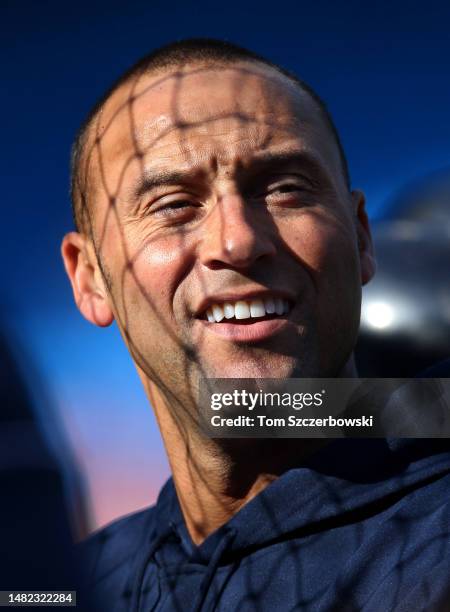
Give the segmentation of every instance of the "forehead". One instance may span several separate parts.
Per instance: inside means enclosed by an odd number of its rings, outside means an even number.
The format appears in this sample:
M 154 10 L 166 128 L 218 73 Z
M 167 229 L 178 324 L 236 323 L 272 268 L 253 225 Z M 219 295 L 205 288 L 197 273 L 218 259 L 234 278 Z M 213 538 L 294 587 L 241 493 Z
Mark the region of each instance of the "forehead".
M 244 62 L 230 65 L 209 65 L 195 64 L 140 76 L 128 82 L 112 95 L 101 112 L 94 127 L 98 149 L 98 159 L 103 166 L 102 171 L 111 172 L 115 178 L 109 177 L 108 189 L 114 191 L 119 189 L 118 181 L 126 181 L 126 175 L 137 171 L 143 165 L 160 168 L 209 162 L 212 157 L 221 164 L 243 162 L 259 152 L 289 148 L 302 149 L 312 154 L 324 165 L 337 169 L 340 163 L 337 146 L 316 103 L 309 94 L 276 70 L 253 62 Z

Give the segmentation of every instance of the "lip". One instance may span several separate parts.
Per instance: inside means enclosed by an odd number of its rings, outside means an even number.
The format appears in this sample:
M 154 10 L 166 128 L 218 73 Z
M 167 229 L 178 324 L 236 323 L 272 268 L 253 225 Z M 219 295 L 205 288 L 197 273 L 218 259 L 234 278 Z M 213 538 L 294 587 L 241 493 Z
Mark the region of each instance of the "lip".
M 198 320 L 198 323 L 204 326 L 206 333 L 211 333 L 229 341 L 239 343 L 256 343 L 268 339 L 273 336 L 290 327 L 294 327 L 292 322 L 285 316 L 280 316 L 276 318 L 260 321 L 256 319 L 252 322 L 244 325 L 225 321 L 219 323 L 206 321 L 202 319 Z
M 226 302 L 249 301 L 253 299 L 262 299 L 271 297 L 276 298 L 282 298 L 288 300 L 291 304 L 295 302 L 295 297 L 290 293 L 282 290 L 260 289 L 242 292 L 226 292 L 205 297 L 195 309 L 194 311 L 195 317 L 199 318 L 203 316 L 208 308 L 214 304 L 221 304 Z

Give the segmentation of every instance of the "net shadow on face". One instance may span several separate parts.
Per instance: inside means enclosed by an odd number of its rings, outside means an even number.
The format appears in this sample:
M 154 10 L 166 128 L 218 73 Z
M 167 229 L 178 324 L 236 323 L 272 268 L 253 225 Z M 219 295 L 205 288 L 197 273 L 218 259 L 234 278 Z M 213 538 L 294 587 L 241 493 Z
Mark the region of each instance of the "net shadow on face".
M 86 222 L 86 232 L 92 239 L 100 266 L 109 287 L 109 294 L 116 312 L 120 312 L 119 324 L 133 358 L 137 365 L 161 392 L 175 422 L 186 449 L 192 483 L 204 487 L 209 487 L 208 480 L 202 468 L 197 464 L 192 432 L 199 429 L 198 413 L 191 409 L 197 402 L 198 386 L 190 383 L 184 388 L 188 396 L 181 396 L 171 382 L 170 373 L 161 369 L 140 347 L 131 330 L 133 314 L 130 310 L 127 294 L 131 283 L 143 300 L 149 313 L 149 320 L 154 319 L 167 336 L 168 342 L 177 346 L 182 357 L 179 376 L 186 381 L 208 380 L 208 372 L 202 360 L 202 351 L 206 342 L 205 334 L 200 334 L 194 346 L 178 334 L 167 321 L 167 315 L 157 304 L 136 269 L 136 264 L 144 250 L 152 249 L 152 237 L 148 238 L 132 253 L 117 204 L 129 167 L 137 161 L 142 176 L 146 173 L 145 159 L 169 133 L 175 132 L 183 163 L 187 165 L 193 163 L 193 153 L 188 145 L 186 136 L 192 129 L 201 127 L 208 135 L 208 128 L 219 120 L 230 120 L 243 127 L 252 125 L 259 146 L 265 148 L 271 144 L 275 131 L 294 136 L 293 126 L 277 119 L 277 98 L 265 99 L 266 111 L 264 115 L 270 119 L 261 119 L 241 108 L 239 104 L 240 93 L 254 79 L 260 77 L 260 73 L 247 68 L 234 68 L 235 76 L 232 86 L 232 96 L 236 101 L 236 109 L 231 112 L 210 113 L 207 119 L 189 122 L 185 120 L 179 102 L 188 77 L 210 70 L 208 66 L 183 71 L 178 70 L 157 80 L 147 87 L 140 89 L 142 76 L 135 77 L 125 103 L 116 110 L 105 126 L 100 127 L 100 122 L 95 123 L 96 134 L 83 163 L 83 172 L 77 176 L 78 192 L 80 196 L 81 218 Z M 139 128 L 134 108 L 140 98 L 168 81 L 173 84 L 170 111 L 170 125 L 161 131 L 143 149 L 136 137 Z M 133 144 L 133 151 L 124 162 L 113 191 L 108 185 L 104 144 L 105 137 L 123 112 L 126 113 L 130 137 Z M 97 192 L 101 191 L 108 204 L 100 228 L 95 219 L 95 203 L 91 201 L 85 180 L 95 159 L 98 181 Z M 123 260 L 122 269 L 116 272 L 113 279 L 108 271 L 109 266 L 104 254 L 108 231 L 112 224 L 120 238 L 116 247 L 120 250 Z M 307 270 L 308 266 L 283 239 L 270 213 L 266 211 L 264 215 L 265 226 L 291 257 Z M 182 254 L 189 246 L 189 230 L 180 228 L 173 244 L 175 250 Z M 216 205 L 219 218 L 219 242 L 224 243 L 227 220 L 220 196 Z M 264 284 L 265 279 L 260 267 L 238 272 L 241 277 Z M 208 296 L 208 278 L 200 276 L 201 293 Z M 252 223 L 249 211 L 244 211 L 247 222 Z M 271 441 L 274 446 L 284 441 Z M 280 84 L 276 78 L 271 85 Z M 208 512 L 203 508 L 204 519 Z

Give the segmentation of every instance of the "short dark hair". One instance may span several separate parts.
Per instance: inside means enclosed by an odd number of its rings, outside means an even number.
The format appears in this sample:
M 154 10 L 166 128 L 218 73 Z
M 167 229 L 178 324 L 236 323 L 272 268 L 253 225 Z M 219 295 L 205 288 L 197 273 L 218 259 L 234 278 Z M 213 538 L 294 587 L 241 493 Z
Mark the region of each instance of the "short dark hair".
M 271 67 L 289 79 L 310 95 L 317 105 L 336 142 L 339 152 L 344 176 L 348 187 L 350 188 L 350 178 L 347 160 L 339 135 L 333 120 L 324 102 L 310 86 L 290 71 L 258 54 L 245 48 L 226 41 L 208 38 L 193 38 L 177 41 L 160 47 L 140 59 L 116 80 L 92 108 L 78 130 L 72 146 L 71 157 L 71 168 L 70 191 L 74 221 L 76 226 L 80 231 L 85 228 L 83 214 L 87 212 L 86 208 L 87 176 L 83 176 L 81 167 L 86 154 L 86 148 L 90 127 L 98 113 L 112 94 L 131 79 L 148 73 L 155 72 L 171 67 L 178 67 L 191 62 L 204 62 L 233 64 L 239 61 L 253 61 Z

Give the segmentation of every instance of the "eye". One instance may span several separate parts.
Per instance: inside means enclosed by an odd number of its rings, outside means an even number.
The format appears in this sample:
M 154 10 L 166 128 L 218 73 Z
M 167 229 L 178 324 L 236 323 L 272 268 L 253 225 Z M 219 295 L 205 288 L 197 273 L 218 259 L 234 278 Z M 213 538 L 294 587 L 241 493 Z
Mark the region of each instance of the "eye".
M 266 190 L 264 198 L 268 203 L 279 201 L 288 203 L 295 202 L 299 200 L 304 200 L 310 191 L 306 185 L 295 181 L 287 181 L 269 185 Z
M 271 172 L 257 176 L 252 185 L 250 182 L 248 192 L 249 196 L 258 200 L 264 200 L 268 201 L 280 199 L 285 200 L 303 196 L 314 191 L 314 185 L 312 180 L 300 173 L 290 172 Z
M 293 183 L 285 183 L 287 184 L 282 184 L 271 187 L 268 190 L 268 194 L 275 194 L 280 193 L 282 194 L 303 191 L 302 187 Z
M 180 200 L 178 201 L 173 201 L 175 202 L 168 203 L 157 208 L 155 212 L 166 212 L 164 213 L 175 211 L 189 207 L 192 204 L 189 202 L 184 200 Z
M 204 206 L 195 198 L 190 199 L 190 196 L 185 196 L 183 193 L 177 198 L 162 197 L 155 201 L 147 207 L 146 216 L 154 221 L 159 223 L 162 227 L 178 227 L 191 224 L 199 220 Z
M 280 212 L 284 210 L 292 209 L 296 210 L 311 206 L 317 201 L 317 192 L 308 180 L 301 177 L 293 176 L 271 181 L 266 186 L 262 195 L 262 199 L 267 207 L 269 207 Z
M 177 220 L 188 220 L 195 215 L 196 209 L 200 208 L 201 205 L 197 202 L 186 199 L 171 200 L 165 201 L 163 200 L 151 207 L 150 212 L 153 216 L 158 217 L 173 218 Z

